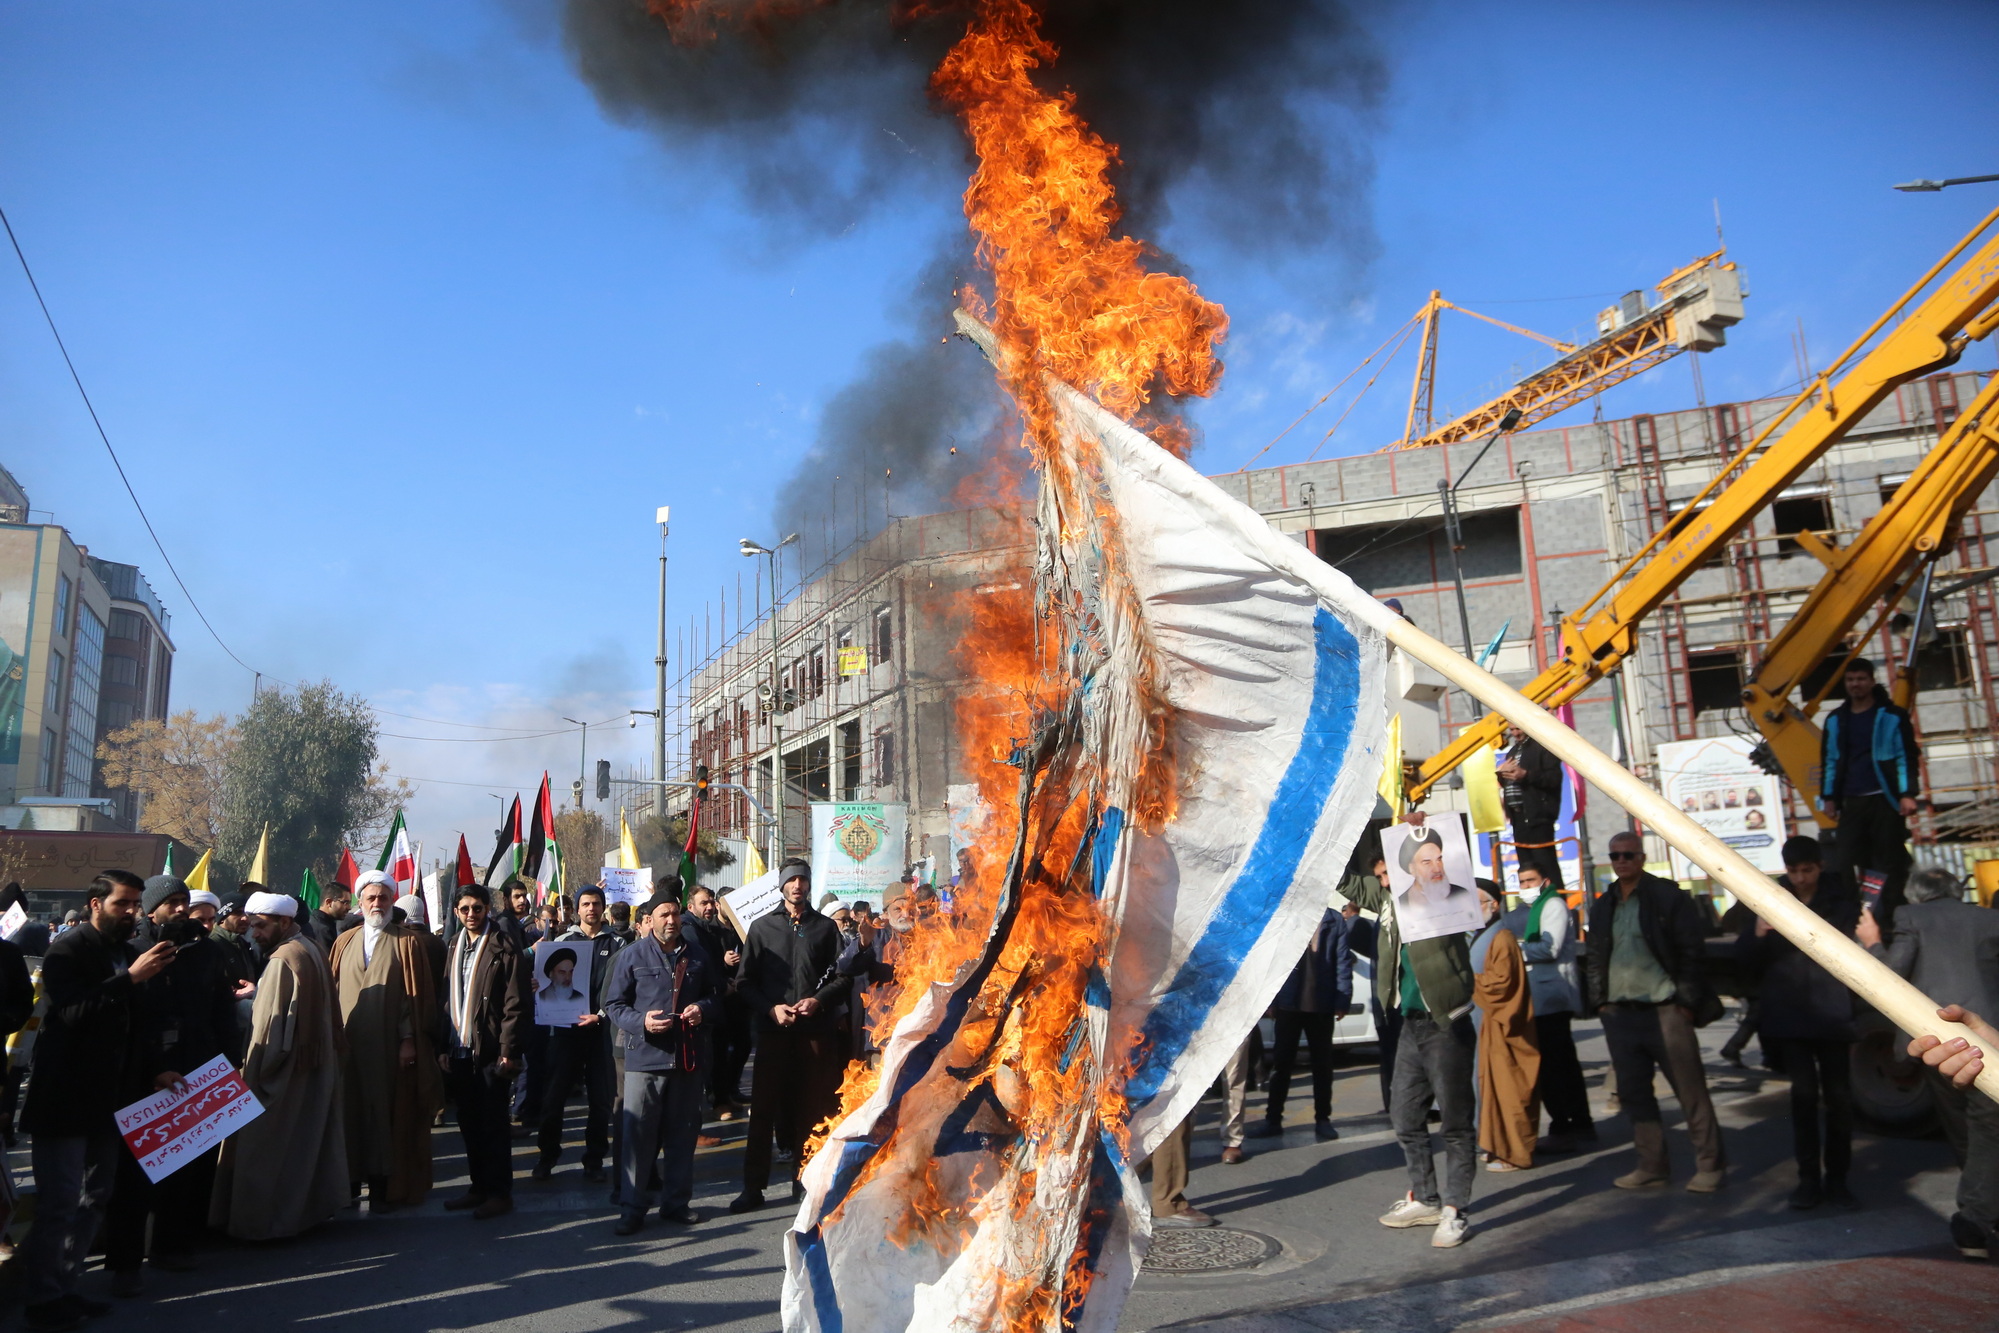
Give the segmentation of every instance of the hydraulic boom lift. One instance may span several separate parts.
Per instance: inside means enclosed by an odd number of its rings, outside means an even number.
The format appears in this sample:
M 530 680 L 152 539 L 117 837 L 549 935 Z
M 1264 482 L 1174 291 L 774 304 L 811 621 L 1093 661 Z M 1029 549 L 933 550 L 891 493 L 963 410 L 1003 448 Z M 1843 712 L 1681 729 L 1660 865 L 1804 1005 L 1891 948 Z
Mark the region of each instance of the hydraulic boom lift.
M 1619 666 L 1636 648 L 1636 627 L 1777 495 L 1899 385 L 1956 362 L 1968 344 L 1999 329 L 1999 235 L 1987 241 L 1862 356 L 1866 346 L 1999 219 L 1997 209 L 1967 235 L 1727 463 L 1718 475 L 1616 572 L 1582 607 L 1562 619 L 1559 657 L 1522 691 L 1547 708 L 1572 700 Z M 1407 794 L 1412 802 L 1481 747 L 1498 740 L 1505 725 L 1495 713 L 1462 730 L 1449 745 L 1423 763 Z M 1800 744 L 1787 736 L 1786 747 L 1795 754 Z

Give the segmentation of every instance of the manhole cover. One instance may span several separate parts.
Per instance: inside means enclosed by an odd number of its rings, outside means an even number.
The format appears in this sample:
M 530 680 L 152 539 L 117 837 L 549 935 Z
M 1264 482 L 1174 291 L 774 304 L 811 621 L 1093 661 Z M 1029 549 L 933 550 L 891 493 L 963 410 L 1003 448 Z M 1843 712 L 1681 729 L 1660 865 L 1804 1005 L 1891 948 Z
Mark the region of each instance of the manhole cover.
M 1253 1232 L 1221 1227 L 1194 1230 L 1168 1229 L 1156 1230 L 1143 1267 L 1148 1271 L 1179 1273 L 1213 1272 L 1252 1268 L 1278 1255 L 1282 1248 L 1275 1239 Z

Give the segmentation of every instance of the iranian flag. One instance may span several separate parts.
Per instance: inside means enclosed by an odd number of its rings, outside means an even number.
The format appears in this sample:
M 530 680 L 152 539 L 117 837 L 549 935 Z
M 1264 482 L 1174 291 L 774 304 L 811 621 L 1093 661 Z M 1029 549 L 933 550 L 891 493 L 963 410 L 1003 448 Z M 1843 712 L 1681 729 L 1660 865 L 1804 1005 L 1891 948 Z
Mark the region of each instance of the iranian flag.
M 520 802 L 516 796 L 507 814 L 505 824 L 500 831 L 494 854 L 489 864 L 484 881 L 488 888 L 498 889 L 510 878 L 520 874 L 524 859 L 524 840 L 522 834 Z
M 535 803 L 526 850 L 524 877 L 536 882 L 541 901 L 560 895 L 564 889 L 560 850 L 555 835 L 553 806 L 548 775 L 545 771 Z
M 378 861 L 376 869 L 385 873 L 396 883 L 398 898 L 415 892 L 419 880 L 418 861 L 407 831 L 403 812 L 398 809 Z M 351 859 L 343 857 L 342 874 L 351 874 Z

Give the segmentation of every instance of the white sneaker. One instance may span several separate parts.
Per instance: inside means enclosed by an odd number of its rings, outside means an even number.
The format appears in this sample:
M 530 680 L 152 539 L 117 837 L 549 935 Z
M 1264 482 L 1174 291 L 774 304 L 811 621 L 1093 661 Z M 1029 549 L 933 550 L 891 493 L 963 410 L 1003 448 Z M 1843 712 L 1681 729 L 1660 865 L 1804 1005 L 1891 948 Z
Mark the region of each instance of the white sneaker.
M 1412 1192 L 1408 1193 L 1378 1220 L 1383 1226 L 1394 1228 L 1404 1228 L 1439 1224 L 1441 1213 L 1436 1205 L 1422 1203 L 1416 1200 Z
M 1450 1248 L 1463 1244 L 1469 1229 L 1468 1220 L 1459 1208 L 1447 1205 L 1441 1209 L 1431 1243 L 1434 1248 Z

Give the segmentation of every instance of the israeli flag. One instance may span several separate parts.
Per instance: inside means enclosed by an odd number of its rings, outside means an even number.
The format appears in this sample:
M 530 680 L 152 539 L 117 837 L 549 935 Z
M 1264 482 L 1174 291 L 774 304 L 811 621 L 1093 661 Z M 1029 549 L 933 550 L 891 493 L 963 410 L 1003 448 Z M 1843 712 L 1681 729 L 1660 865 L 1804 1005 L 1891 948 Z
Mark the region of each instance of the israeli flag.
M 1383 608 L 1243 504 L 1083 395 L 1056 384 L 1057 401 L 1116 517 L 1123 558 L 1106 563 L 1132 581 L 1164 680 L 1180 780 L 1174 817 L 1156 832 L 1131 829 L 1117 809 L 1105 811 L 1092 851 L 1094 887 L 1116 930 L 1080 1023 L 1098 1055 L 1132 1062 L 1123 1090 L 1130 1109 L 1126 1137 L 1080 1106 L 1068 1138 L 1028 1144 L 1015 1131 L 989 1080 L 966 1082 L 953 1041 L 989 972 L 978 968 L 925 994 L 894 1031 L 873 1096 L 840 1124 L 803 1173 L 807 1194 L 787 1239 L 783 1326 L 794 1333 L 968 1333 L 1001 1328 L 1023 1290 L 1039 1281 L 1052 1293 L 1036 1327 L 1112 1331 L 1151 1236 L 1147 1196 L 1133 1169 L 1188 1116 L 1295 965 L 1373 810 L 1385 736 Z M 1008 1182 L 1026 1181 L 1036 1206 L 1023 1217 Z

